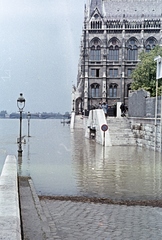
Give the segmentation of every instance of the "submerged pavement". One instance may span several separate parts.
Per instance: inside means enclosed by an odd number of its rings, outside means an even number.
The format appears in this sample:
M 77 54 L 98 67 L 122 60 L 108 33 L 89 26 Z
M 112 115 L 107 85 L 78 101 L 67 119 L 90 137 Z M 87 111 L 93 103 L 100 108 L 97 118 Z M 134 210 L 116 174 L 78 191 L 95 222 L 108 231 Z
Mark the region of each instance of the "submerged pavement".
M 55 200 L 44 198 L 39 199 L 34 188 L 32 180 L 27 178 L 19 177 L 19 184 L 22 226 L 24 240 L 45 240 L 43 239 L 52 240 L 56 239 L 67 240 L 134 240 L 162 240 L 162 208 L 147 206 L 132 206 L 86 202 L 79 202 Z

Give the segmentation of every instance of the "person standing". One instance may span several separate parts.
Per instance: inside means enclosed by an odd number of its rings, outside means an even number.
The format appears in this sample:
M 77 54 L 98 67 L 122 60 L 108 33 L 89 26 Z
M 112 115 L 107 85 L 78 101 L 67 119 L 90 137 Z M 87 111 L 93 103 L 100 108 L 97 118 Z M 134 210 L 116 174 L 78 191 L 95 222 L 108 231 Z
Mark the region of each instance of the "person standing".
M 107 118 L 108 108 L 108 104 L 105 102 L 103 102 L 102 107 L 103 110 L 106 118 Z
M 123 117 L 127 116 L 125 115 L 126 109 L 124 104 L 123 102 L 120 106 L 121 112 L 121 116 Z

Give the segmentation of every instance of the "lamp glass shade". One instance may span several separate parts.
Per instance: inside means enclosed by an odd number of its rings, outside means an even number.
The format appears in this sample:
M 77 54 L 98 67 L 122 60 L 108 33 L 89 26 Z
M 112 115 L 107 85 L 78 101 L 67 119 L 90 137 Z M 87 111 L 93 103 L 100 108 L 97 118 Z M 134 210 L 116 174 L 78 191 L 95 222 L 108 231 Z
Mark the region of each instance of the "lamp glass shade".
M 19 109 L 19 110 L 23 110 L 23 109 L 25 106 L 25 98 L 24 98 L 22 93 L 20 93 L 20 96 L 17 100 L 17 105 Z

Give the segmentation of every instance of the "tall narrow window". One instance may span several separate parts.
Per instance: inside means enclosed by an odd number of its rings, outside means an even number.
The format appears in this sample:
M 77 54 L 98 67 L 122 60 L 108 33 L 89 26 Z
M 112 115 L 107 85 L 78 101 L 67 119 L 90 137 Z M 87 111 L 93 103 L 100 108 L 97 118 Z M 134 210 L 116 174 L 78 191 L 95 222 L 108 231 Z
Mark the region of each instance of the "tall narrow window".
M 96 69 L 96 77 L 99 77 L 99 69 Z
M 99 75 L 100 72 L 100 69 L 91 69 L 91 76 L 94 77 L 99 77 L 100 73 Z
M 90 54 L 90 58 L 91 60 L 95 60 L 95 46 L 92 46 L 91 49 Z
M 110 85 L 109 90 L 109 97 L 113 97 L 113 89 L 112 85 Z
M 115 46 L 114 53 L 114 60 L 118 61 L 119 59 L 119 47 L 117 46 Z
M 129 45 L 128 44 L 127 56 L 128 60 L 137 60 L 138 54 L 137 42 L 133 39 L 130 39 L 128 43 Z
M 109 75 L 111 78 L 115 78 L 118 77 L 118 69 L 109 69 Z
M 110 46 L 109 51 L 109 60 L 111 60 L 118 61 L 119 59 L 119 50 L 118 46 L 112 47 L 114 46 Z
M 113 92 L 113 97 L 117 97 L 117 85 L 114 85 Z
M 94 84 L 91 85 L 91 97 L 96 98 L 94 97 L 99 97 L 99 84 L 94 83 Z
M 91 46 L 90 55 L 90 60 L 94 60 L 99 61 L 101 60 L 101 50 L 100 46 L 95 47 L 94 45 L 92 48 Z
M 127 76 L 130 77 L 132 73 L 132 69 L 127 69 Z
M 95 77 L 96 71 L 96 69 L 91 69 L 91 76 L 94 77 Z
M 100 61 L 101 59 L 101 48 L 99 39 L 95 38 L 91 43 L 90 52 L 90 60 L 95 61 Z
M 119 42 L 116 38 L 112 38 L 110 42 L 109 43 L 108 59 L 114 61 L 119 61 Z
M 97 46 L 96 51 L 96 60 L 101 60 L 101 50 L 100 46 Z
M 114 77 L 115 79 L 118 75 L 118 69 L 114 69 Z
M 109 49 L 109 60 L 113 60 L 113 55 L 114 49 L 113 51 L 113 47 L 112 45 Z
M 113 97 L 111 98 L 116 97 L 117 97 L 117 84 L 110 84 L 109 89 L 109 97 Z
M 113 69 L 109 69 L 109 76 L 112 77 L 113 77 Z

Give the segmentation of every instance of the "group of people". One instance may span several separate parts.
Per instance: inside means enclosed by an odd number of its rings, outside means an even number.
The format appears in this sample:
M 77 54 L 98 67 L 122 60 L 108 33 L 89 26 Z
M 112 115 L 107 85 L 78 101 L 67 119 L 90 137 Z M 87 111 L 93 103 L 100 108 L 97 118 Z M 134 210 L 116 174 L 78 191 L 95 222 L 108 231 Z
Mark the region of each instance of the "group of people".
M 103 111 L 105 115 L 106 119 L 108 115 L 108 104 L 105 102 L 100 102 L 98 106 L 98 107 L 95 108 L 103 109 Z M 124 117 L 126 116 L 126 113 L 128 109 L 124 104 L 123 102 L 120 106 L 121 112 L 121 116 Z

